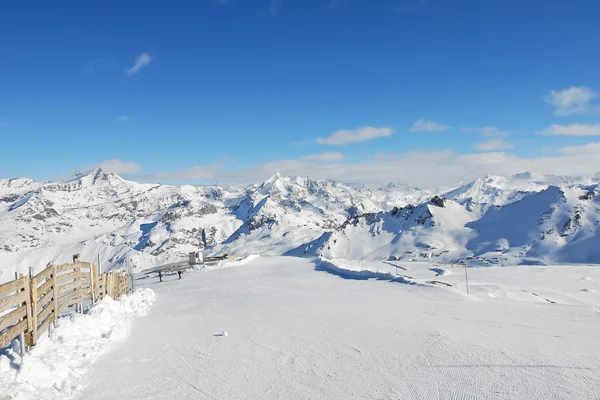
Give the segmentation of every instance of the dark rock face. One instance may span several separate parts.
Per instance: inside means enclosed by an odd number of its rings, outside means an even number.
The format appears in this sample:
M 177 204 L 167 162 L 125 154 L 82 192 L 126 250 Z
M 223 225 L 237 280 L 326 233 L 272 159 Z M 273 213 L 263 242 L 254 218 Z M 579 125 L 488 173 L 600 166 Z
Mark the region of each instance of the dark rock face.
M 443 198 L 439 196 L 435 196 L 431 199 L 431 203 L 439 207 L 444 208 L 446 200 L 446 199 Z
M 22 195 L 14 194 L 9 194 L 3 197 L 0 197 L 0 203 L 4 202 L 7 203 L 12 203 L 22 198 Z
M 582 220 L 581 209 L 576 208 L 574 215 L 566 221 L 562 228 L 560 232 L 560 236 L 565 237 L 573 234 L 577 232 L 582 226 Z
M 595 192 L 592 190 L 587 191 L 584 195 L 579 198 L 582 200 L 590 200 L 594 199 L 595 195 Z

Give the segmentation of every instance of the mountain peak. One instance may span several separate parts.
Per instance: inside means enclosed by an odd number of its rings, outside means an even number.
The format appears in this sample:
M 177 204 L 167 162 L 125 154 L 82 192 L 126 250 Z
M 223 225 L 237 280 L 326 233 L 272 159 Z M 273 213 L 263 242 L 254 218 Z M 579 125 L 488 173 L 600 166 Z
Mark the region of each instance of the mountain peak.
M 276 181 L 282 178 L 282 174 L 278 172 L 277 172 L 274 174 L 269 178 L 264 182 L 266 183 L 271 183 Z
M 82 185 L 87 186 L 94 186 L 103 185 L 107 184 L 113 186 L 120 183 L 124 182 L 122 178 L 112 172 L 103 169 L 99 167 L 89 171 L 79 173 L 72 179 L 68 182 L 80 181 Z

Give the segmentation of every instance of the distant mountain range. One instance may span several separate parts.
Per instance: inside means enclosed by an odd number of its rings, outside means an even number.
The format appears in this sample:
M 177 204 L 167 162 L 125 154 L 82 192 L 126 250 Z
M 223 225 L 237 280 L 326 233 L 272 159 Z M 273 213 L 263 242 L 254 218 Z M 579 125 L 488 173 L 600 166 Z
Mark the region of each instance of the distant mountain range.
M 96 260 L 99 254 L 105 268 L 131 265 L 139 269 L 183 257 L 194 249 L 205 248 L 208 253 L 249 254 L 281 254 L 359 259 L 467 261 L 480 264 L 561 263 L 600 263 L 600 196 L 599 175 L 592 177 L 545 176 L 529 173 L 506 176 L 488 176 L 450 190 L 425 190 L 398 184 L 364 187 L 298 177 L 290 178 L 276 174 L 263 183 L 236 189 L 218 187 L 174 186 L 131 182 L 97 168 L 92 172 L 65 182 L 39 182 L 24 178 L 0 180 L 0 281 L 18 269 L 41 268 L 49 262 L 61 262 L 78 252 L 83 259 Z

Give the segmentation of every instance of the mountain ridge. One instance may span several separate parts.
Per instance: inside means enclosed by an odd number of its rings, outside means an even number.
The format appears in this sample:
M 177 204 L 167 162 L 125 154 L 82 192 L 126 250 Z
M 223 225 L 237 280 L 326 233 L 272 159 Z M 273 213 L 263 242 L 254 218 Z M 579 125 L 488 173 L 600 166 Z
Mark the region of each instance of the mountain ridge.
M 439 259 L 445 261 L 494 258 L 500 264 L 518 263 L 527 258 L 558 262 L 600 262 L 598 231 L 600 216 L 599 175 L 588 177 L 547 176 L 531 173 L 496 176 L 490 175 L 450 189 L 425 190 L 394 183 L 371 187 L 358 187 L 332 181 L 322 181 L 304 177 L 289 178 L 276 173 L 264 182 L 240 188 L 224 188 L 217 186 L 176 186 L 132 182 L 100 168 L 64 182 L 38 182 L 29 178 L 0 179 L 0 272 L 29 263 L 45 264 L 65 257 L 64 253 L 89 248 L 102 253 L 107 267 L 119 267 L 128 263 L 143 269 L 144 264 L 184 257 L 188 251 L 204 247 L 207 252 L 246 255 L 251 253 L 313 255 L 340 258 L 415 259 Z M 33 253 L 44 254 L 37 260 Z

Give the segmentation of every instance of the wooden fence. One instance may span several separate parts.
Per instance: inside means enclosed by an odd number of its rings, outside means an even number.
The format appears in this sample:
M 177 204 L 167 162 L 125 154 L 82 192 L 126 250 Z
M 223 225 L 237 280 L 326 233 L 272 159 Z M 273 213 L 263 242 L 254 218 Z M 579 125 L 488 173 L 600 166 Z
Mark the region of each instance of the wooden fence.
M 34 346 L 44 332 L 52 328 L 52 324 L 66 308 L 74 306 L 74 310 L 82 313 L 84 303 L 92 304 L 106 296 L 117 298 L 122 295 L 129 293 L 128 276 L 125 272 L 110 272 L 98 275 L 94 264 L 83 262 L 78 262 L 73 264 L 51 265 L 36 275 L 22 276 L 10 282 L 0 285 L 0 348 L 8 345 L 13 340 L 21 335 L 25 345 Z

